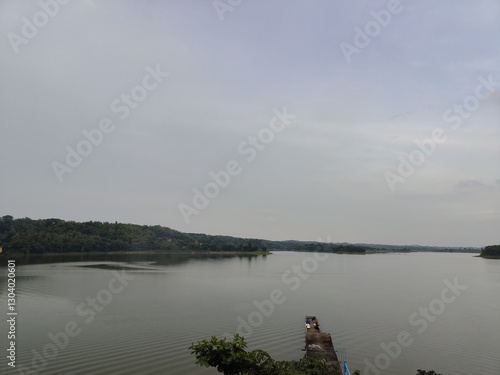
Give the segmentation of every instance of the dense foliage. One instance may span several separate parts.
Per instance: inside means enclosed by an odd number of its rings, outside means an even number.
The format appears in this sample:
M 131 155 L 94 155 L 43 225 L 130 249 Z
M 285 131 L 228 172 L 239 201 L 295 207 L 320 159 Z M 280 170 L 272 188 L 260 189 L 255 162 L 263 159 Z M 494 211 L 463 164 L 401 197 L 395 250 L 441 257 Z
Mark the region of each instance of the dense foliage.
M 364 253 L 369 249 L 368 247 L 348 244 L 340 244 L 318 243 L 312 243 L 304 245 L 304 251 L 319 252 L 335 252 L 342 253 L 346 252 L 353 253 Z
M 314 242 L 284 241 L 271 241 L 239 238 L 227 236 L 216 236 L 203 234 L 183 233 L 166 227 L 100 222 L 93 221 L 80 223 L 53 218 L 34 220 L 27 218 L 14 219 L 10 214 L 0 218 L 0 244 L 5 252 L 16 253 L 31 253 L 35 254 L 48 253 L 133 251 L 145 251 L 149 250 L 162 251 L 177 250 L 231 252 L 253 252 L 273 250 L 336 252 L 364 252 L 365 248 L 357 246 L 341 244 L 326 244 Z
M 488 257 L 500 257 L 500 245 L 494 245 L 490 246 L 486 246 L 483 250 L 482 249 L 481 256 Z
M 325 360 L 321 358 L 304 358 L 298 361 L 275 361 L 267 352 L 260 350 L 246 351 L 247 344 L 241 336 L 235 335 L 232 341 L 212 337 L 211 340 L 204 340 L 190 346 L 192 352 L 196 357 L 196 362 L 197 366 L 213 367 L 225 375 L 331 375 L 342 374 L 339 370 L 327 365 Z
M 247 251 L 254 252 L 262 249 L 258 240 L 237 239 L 222 241 L 217 236 L 195 235 L 179 232 L 165 227 L 114 223 L 90 222 L 79 223 L 57 219 L 47 219 L 33 220 L 28 218 L 16 219 L 8 215 L 0 218 L 0 244 L 5 252 L 42 253 L 91 252 L 135 251 L 152 250 L 180 250 L 185 249 L 194 250 L 233 251 Z
M 339 368 L 327 365 L 325 360 L 320 357 L 315 358 L 305 357 L 298 361 L 276 361 L 266 352 L 261 350 L 245 351 L 247 345 L 243 337 L 236 334 L 230 342 L 226 338 L 220 339 L 213 336 L 210 340 L 203 340 L 189 346 L 196 358 L 196 363 L 198 366 L 213 367 L 225 375 L 342 375 L 342 371 Z M 418 369 L 416 375 L 443 375 L 432 371 L 426 371 Z M 360 371 L 356 370 L 352 375 L 360 375 Z
M 61 220 L 56 218 L 34 220 L 27 218 L 14 219 L 10 214 L 0 218 L 0 245 L 5 252 L 30 253 L 109 252 L 118 251 L 169 251 L 176 250 L 253 253 L 271 251 L 295 251 L 363 254 L 372 251 L 479 251 L 472 249 L 452 249 L 416 246 L 404 246 L 400 247 L 389 245 L 334 243 L 326 243 L 314 241 L 274 241 L 190 233 L 183 233 L 166 227 L 102 222 L 93 221 L 81 223 Z M 487 255 L 493 254 L 490 248 L 495 248 L 498 255 L 498 246 L 490 246 L 483 250 Z
M 248 240 L 227 236 L 199 234 L 189 234 L 189 236 L 195 240 L 198 245 L 198 248 L 202 250 L 215 251 L 222 251 L 226 252 L 237 251 L 251 252 L 260 251 L 267 251 L 268 247 L 262 243 L 265 241 L 256 239 Z

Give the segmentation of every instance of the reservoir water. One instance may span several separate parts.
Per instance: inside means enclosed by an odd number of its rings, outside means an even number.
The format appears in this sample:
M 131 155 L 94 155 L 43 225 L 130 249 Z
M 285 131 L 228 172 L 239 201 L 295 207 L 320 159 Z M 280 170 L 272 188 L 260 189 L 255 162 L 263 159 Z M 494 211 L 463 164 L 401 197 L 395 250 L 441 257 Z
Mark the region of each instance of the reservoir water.
M 324 331 L 331 332 L 336 349 L 344 349 L 351 371 L 358 369 L 367 374 L 414 375 L 417 369 L 433 369 L 445 375 L 500 375 L 500 260 L 481 259 L 473 254 L 422 253 L 357 255 L 337 254 L 315 257 L 310 253 L 278 252 L 268 256 L 136 255 L 61 257 L 36 257 L 17 261 L 16 294 L 16 369 L 10 368 L 5 354 L 0 361 L 0 374 L 101 375 L 215 375 L 217 370 L 197 367 L 188 348 L 191 343 L 214 335 L 219 336 L 239 330 L 246 338 L 250 349 L 264 349 L 276 359 L 288 360 L 302 358 L 304 344 L 303 315 L 314 314 L 319 318 Z M 0 322 L 0 339 L 2 351 L 7 353 L 7 271 L 4 263 L 0 269 L 0 307 L 3 317 Z M 403 337 L 404 346 L 397 342 Z

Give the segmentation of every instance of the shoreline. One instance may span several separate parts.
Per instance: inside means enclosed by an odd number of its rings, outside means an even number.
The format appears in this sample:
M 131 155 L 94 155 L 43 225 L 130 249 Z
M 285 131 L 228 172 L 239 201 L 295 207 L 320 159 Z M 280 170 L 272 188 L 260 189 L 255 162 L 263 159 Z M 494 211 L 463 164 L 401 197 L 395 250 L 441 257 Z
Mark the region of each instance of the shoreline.
M 273 254 L 269 251 L 257 251 L 253 252 L 237 251 L 211 251 L 189 250 L 143 250 L 145 251 L 136 250 L 134 251 L 93 252 L 74 252 L 56 253 L 52 252 L 38 253 L 0 253 L 0 257 L 11 257 L 13 258 L 47 256 L 75 256 L 98 255 L 139 255 L 144 254 L 148 255 L 161 254 L 169 255 L 173 254 L 184 255 L 201 255 L 205 254 L 216 255 L 268 255 Z
M 248 251 L 214 251 L 192 250 L 135 250 L 131 251 L 120 251 L 104 252 L 100 251 L 90 252 L 67 252 L 59 253 L 55 252 L 35 253 L 0 253 L 0 258 L 10 258 L 40 257 L 71 256 L 111 255 L 199 255 L 251 255 L 255 256 L 260 255 L 272 255 L 273 251 L 256 251 L 252 252 Z M 420 251 L 402 251 L 380 250 L 368 250 L 364 252 L 359 252 L 339 251 L 325 252 L 323 253 L 334 254 L 363 255 L 390 254 L 405 254 L 416 253 Z M 437 253 L 457 253 L 464 254 L 468 253 L 477 257 L 488 259 L 500 259 L 500 256 L 484 256 L 476 253 L 472 253 L 464 251 L 442 252 L 424 251 L 422 252 Z M 291 252 L 315 253 L 310 251 L 294 250 Z M 274 253 L 283 251 L 281 250 L 274 250 Z

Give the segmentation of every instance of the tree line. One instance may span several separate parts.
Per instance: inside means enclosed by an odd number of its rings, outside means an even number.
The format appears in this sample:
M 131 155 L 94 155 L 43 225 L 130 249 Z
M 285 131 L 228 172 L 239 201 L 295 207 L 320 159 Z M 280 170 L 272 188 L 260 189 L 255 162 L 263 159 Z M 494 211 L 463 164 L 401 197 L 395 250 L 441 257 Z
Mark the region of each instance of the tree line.
M 500 257 L 500 245 L 492 245 L 490 246 L 486 246 L 481 252 L 481 256 L 486 257 Z
M 70 253 L 132 251 L 177 251 L 181 250 L 215 252 L 234 252 L 257 253 L 271 251 L 291 251 L 363 254 L 370 251 L 384 250 L 384 246 L 380 245 L 338 243 L 328 243 L 313 241 L 274 241 L 259 239 L 251 239 L 228 236 L 193 233 L 184 233 L 167 227 L 93 221 L 83 222 L 67 221 L 55 218 L 33 220 L 29 218 L 22 218 L 14 219 L 11 215 L 0 216 L 0 246 L 5 253 Z M 485 247 L 482 252 L 483 256 L 500 257 L 500 245 Z M 414 249 L 409 247 L 392 247 L 385 250 L 390 251 L 422 251 L 420 246 Z M 434 251 L 443 249 L 428 248 Z
M 0 218 L 0 245 L 5 253 L 30 253 L 35 254 L 48 253 L 138 251 L 164 251 L 187 250 L 212 251 L 235 251 L 254 252 L 267 250 L 259 240 L 252 240 L 239 238 L 183 233 L 166 227 L 102 222 L 93 221 L 83 222 L 66 221 L 54 218 L 33 220 L 29 218 L 14 219 L 10 214 Z

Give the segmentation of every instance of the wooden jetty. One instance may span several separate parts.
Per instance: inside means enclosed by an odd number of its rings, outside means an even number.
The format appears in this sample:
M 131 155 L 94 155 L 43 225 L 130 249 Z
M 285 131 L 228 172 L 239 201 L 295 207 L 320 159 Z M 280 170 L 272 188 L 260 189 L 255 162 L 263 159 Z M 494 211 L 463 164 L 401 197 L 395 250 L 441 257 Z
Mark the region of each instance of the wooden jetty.
M 305 316 L 305 347 L 306 357 L 324 357 L 326 360 L 328 365 L 331 365 L 336 368 L 340 368 L 340 364 L 333 343 L 330 333 L 325 333 L 321 331 L 320 325 L 318 319 L 314 316 Z

